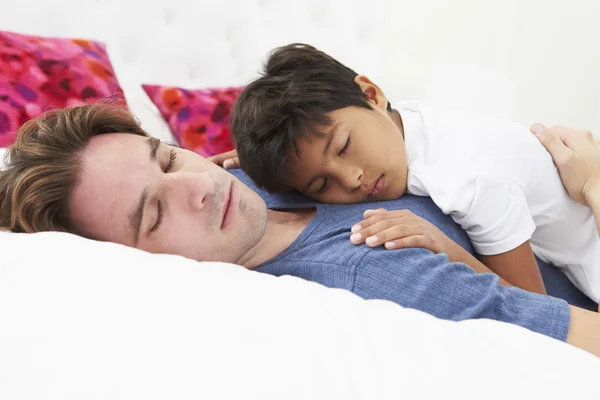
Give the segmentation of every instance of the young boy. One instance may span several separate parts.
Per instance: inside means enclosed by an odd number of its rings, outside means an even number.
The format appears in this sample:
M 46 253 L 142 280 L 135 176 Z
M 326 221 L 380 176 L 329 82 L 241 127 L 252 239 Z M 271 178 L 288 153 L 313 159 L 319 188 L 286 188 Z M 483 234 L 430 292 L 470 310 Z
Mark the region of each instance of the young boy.
M 417 102 L 402 102 L 392 108 L 383 91 L 368 78 L 355 72 L 324 53 L 308 45 L 293 44 L 276 49 L 270 56 L 261 77 L 248 85 L 238 98 L 232 114 L 231 128 L 242 168 L 260 186 L 272 192 L 297 190 L 319 201 L 334 203 L 349 203 L 395 199 L 406 193 L 431 197 L 444 213 L 450 214 L 467 232 L 483 263 L 510 283 L 528 290 L 546 293 L 534 256 L 561 268 L 574 284 L 597 303 L 600 298 L 600 243 L 592 211 L 569 198 L 550 157 L 541 144 L 523 126 L 486 117 L 431 108 Z M 372 246 L 382 245 L 390 249 L 424 245 L 418 238 L 426 234 L 400 211 L 375 210 L 367 213 L 364 221 L 352 228 L 351 241 Z M 425 244 L 435 252 L 438 248 Z

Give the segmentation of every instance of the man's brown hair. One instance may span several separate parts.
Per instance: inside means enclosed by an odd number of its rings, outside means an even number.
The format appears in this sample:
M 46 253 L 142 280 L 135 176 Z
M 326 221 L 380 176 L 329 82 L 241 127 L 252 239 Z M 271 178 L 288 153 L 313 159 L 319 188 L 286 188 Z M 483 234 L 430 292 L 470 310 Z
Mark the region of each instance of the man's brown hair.
M 68 210 L 69 197 L 77 184 L 80 170 L 80 155 L 93 136 L 111 133 L 129 133 L 143 136 L 147 136 L 134 116 L 121 106 L 103 103 L 48 111 L 43 115 L 24 124 L 19 130 L 15 141 L 10 147 L 5 157 L 6 168 L 0 172 L 0 228 L 20 232 L 58 231 L 80 233 L 70 220 Z

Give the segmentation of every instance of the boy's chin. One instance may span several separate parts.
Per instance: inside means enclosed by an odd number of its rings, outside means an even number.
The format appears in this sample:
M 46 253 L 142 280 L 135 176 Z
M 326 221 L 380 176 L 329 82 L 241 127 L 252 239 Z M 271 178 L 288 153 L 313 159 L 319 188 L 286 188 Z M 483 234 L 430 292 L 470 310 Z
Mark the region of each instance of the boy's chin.
M 365 202 L 374 202 L 387 201 L 391 201 L 396 200 L 400 198 L 404 195 L 404 192 L 403 192 L 399 194 L 383 194 L 374 198 L 370 198 L 365 200 Z

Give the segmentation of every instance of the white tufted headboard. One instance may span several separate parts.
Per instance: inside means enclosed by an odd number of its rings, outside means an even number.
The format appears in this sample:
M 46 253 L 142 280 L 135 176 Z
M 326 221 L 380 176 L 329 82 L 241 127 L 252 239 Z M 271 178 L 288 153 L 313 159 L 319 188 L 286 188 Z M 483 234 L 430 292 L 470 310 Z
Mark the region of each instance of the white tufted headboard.
M 254 76 L 267 51 L 276 46 L 296 41 L 308 42 L 330 53 L 360 73 L 367 74 L 381 86 L 391 99 L 416 99 L 448 103 L 458 108 L 468 108 L 529 124 L 536 120 L 588 128 L 600 135 L 600 52 L 598 47 L 600 4 L 597 0 L 577 0 L 549 3 L 545 0 L 509 1 L 451 0 L 211 0 L 172 0 L 156 1 L 134 0 L 4 0 L 0 14 L 0 29 L 41 35 L 91 38 L 105 42 L 130 105 L 150 134 L 170 139 L 168 128 L 153 110 L 140 87 L 141 83 L 171 84 L 191 88 L 244 84 Z

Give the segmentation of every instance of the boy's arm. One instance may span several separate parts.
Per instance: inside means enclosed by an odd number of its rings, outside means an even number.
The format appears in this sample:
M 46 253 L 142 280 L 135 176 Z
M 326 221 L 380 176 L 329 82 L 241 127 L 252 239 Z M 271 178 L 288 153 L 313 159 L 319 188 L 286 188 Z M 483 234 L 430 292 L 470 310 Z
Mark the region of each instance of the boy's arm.
M 365 220 L 352 227 L 351 243 L 358 245 L 366 242 L 367 246 L 374 247 L 382 245 L 387 249 L 392 250 L 411 247 L 418 247 L 430 250 L 438 254 L 446 253 L 450 261 L 464 263 L 478 273 L 495 273 L 480 261 L 446 235 L 438 228 L 430 222 L 414 214 L 408 210 L 388 210 L 380 208 L 376 210 L 366 210 L 364 214 Z M 501 277 L 498 282 L 502 285 L 511 285 Z
M 546 294 L 546 292 L 542 277 L 530 245 L 528 240 L 526 242 L 514 249 L 502 254 L 487 256 L 480 256 L 481 261 L 491 270 L 507 281 L 511 284 L 525 290 L 536 293 Z
M 544 284 L 529 242 L 530 238 L 536 228 L 529 206 L 525 190 L 517 184 L 508 180 L 480 174 L 456 192 L 454 203 L 447 201 L 446 207 L 457 205 L 452 215 L 468 234 L 475 250 L 480 256 L 480 260 L 489 268 L 511 284 L 534 293 L 546 294 Z
M 473 269 L 477 273 L 496 273 L 490 269 L 479 260 L 455 242 L 448 238 L 447 254 L 450 261 L 463 263 L 467 265 Z M 499 277 L 499 284 L 505 286 L 510 286 L 511 284 L 500 276 Z

